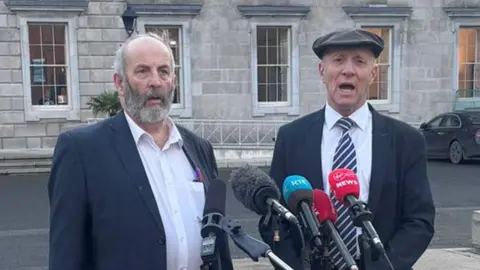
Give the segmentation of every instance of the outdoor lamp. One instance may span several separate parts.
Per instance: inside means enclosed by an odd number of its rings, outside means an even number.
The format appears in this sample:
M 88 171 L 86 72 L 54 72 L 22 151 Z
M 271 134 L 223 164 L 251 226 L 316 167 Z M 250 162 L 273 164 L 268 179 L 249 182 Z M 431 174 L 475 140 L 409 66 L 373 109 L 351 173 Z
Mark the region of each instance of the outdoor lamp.
M 125 11 L 124 11 L 122 15 L 122 18 L 124 25 L 125 30 L 130 38 L 135 29 L 136 20 L 138 16 L 136 14 L 134 10 L 133 10 L 129 5 Z

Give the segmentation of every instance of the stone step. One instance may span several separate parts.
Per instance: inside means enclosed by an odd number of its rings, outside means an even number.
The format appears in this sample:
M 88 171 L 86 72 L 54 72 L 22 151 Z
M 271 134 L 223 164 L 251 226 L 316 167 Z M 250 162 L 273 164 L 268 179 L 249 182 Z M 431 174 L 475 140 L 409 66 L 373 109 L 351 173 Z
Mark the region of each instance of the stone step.
M 50 172 L 51 162 L 51 158 L 37 159 L 39 158 L 33 159 L 26 158 L 24 159 L 6 159 L 0 160 L 0 175 L 24 174 L 28 174 L 29 173 L 33 174 L 42 173 L 46 173 Z
M 18 167 L 16 168 L 0 168 L 0 175 L 13 175 L 32 174 L 38 174 L 49 173 L 50 171 L 50 167 L 40 168 L 30 167 L 26 167 L 22 168 Z

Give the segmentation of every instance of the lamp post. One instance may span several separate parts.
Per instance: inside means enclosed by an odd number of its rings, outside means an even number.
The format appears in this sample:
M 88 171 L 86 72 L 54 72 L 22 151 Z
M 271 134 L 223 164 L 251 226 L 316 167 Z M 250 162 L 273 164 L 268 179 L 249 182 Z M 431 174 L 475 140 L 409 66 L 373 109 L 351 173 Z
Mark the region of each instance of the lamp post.
M 129 6 L 127 6 L 127 9 L 123 12 L 122 17 L 123 22 L 124 24 L 125 30 L 130 38 L 135 29 L 136 25 L 136 21 L 137 17 L 138 17 L 133 9 Z

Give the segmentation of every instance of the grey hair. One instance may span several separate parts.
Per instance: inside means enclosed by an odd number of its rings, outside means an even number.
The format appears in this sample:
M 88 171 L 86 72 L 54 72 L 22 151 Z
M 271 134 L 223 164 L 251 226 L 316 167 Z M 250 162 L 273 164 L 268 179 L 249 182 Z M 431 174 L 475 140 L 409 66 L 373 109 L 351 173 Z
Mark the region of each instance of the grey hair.
M 160 34 L 150 32 L 134 35 L 127 39 L 117 50 L 115 56 L 113 67 L 115 73 L 119 74 L 120 79 L 124 80 L 126 77 L 126 60 L 125 51 L 129 44 L 134 40 L 147 37 L 153 38 L 159 41 L 166 46 L 169 54 L 170 54 L 172 71 L 175 71 L 175 62 L 173 52 L 170 46 L 170 39 L 169 34 L 167 30 L 163 30 Z

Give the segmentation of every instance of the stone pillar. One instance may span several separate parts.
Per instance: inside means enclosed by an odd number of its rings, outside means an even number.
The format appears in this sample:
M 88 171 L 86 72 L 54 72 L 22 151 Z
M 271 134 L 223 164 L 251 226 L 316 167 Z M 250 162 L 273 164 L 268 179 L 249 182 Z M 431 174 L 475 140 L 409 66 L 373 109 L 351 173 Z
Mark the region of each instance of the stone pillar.
M 480 210 L 478 210 L 473 212 L 472 221 L 472 242 L 473 248 L 477 250 L 478 251 L 480 251 Z

